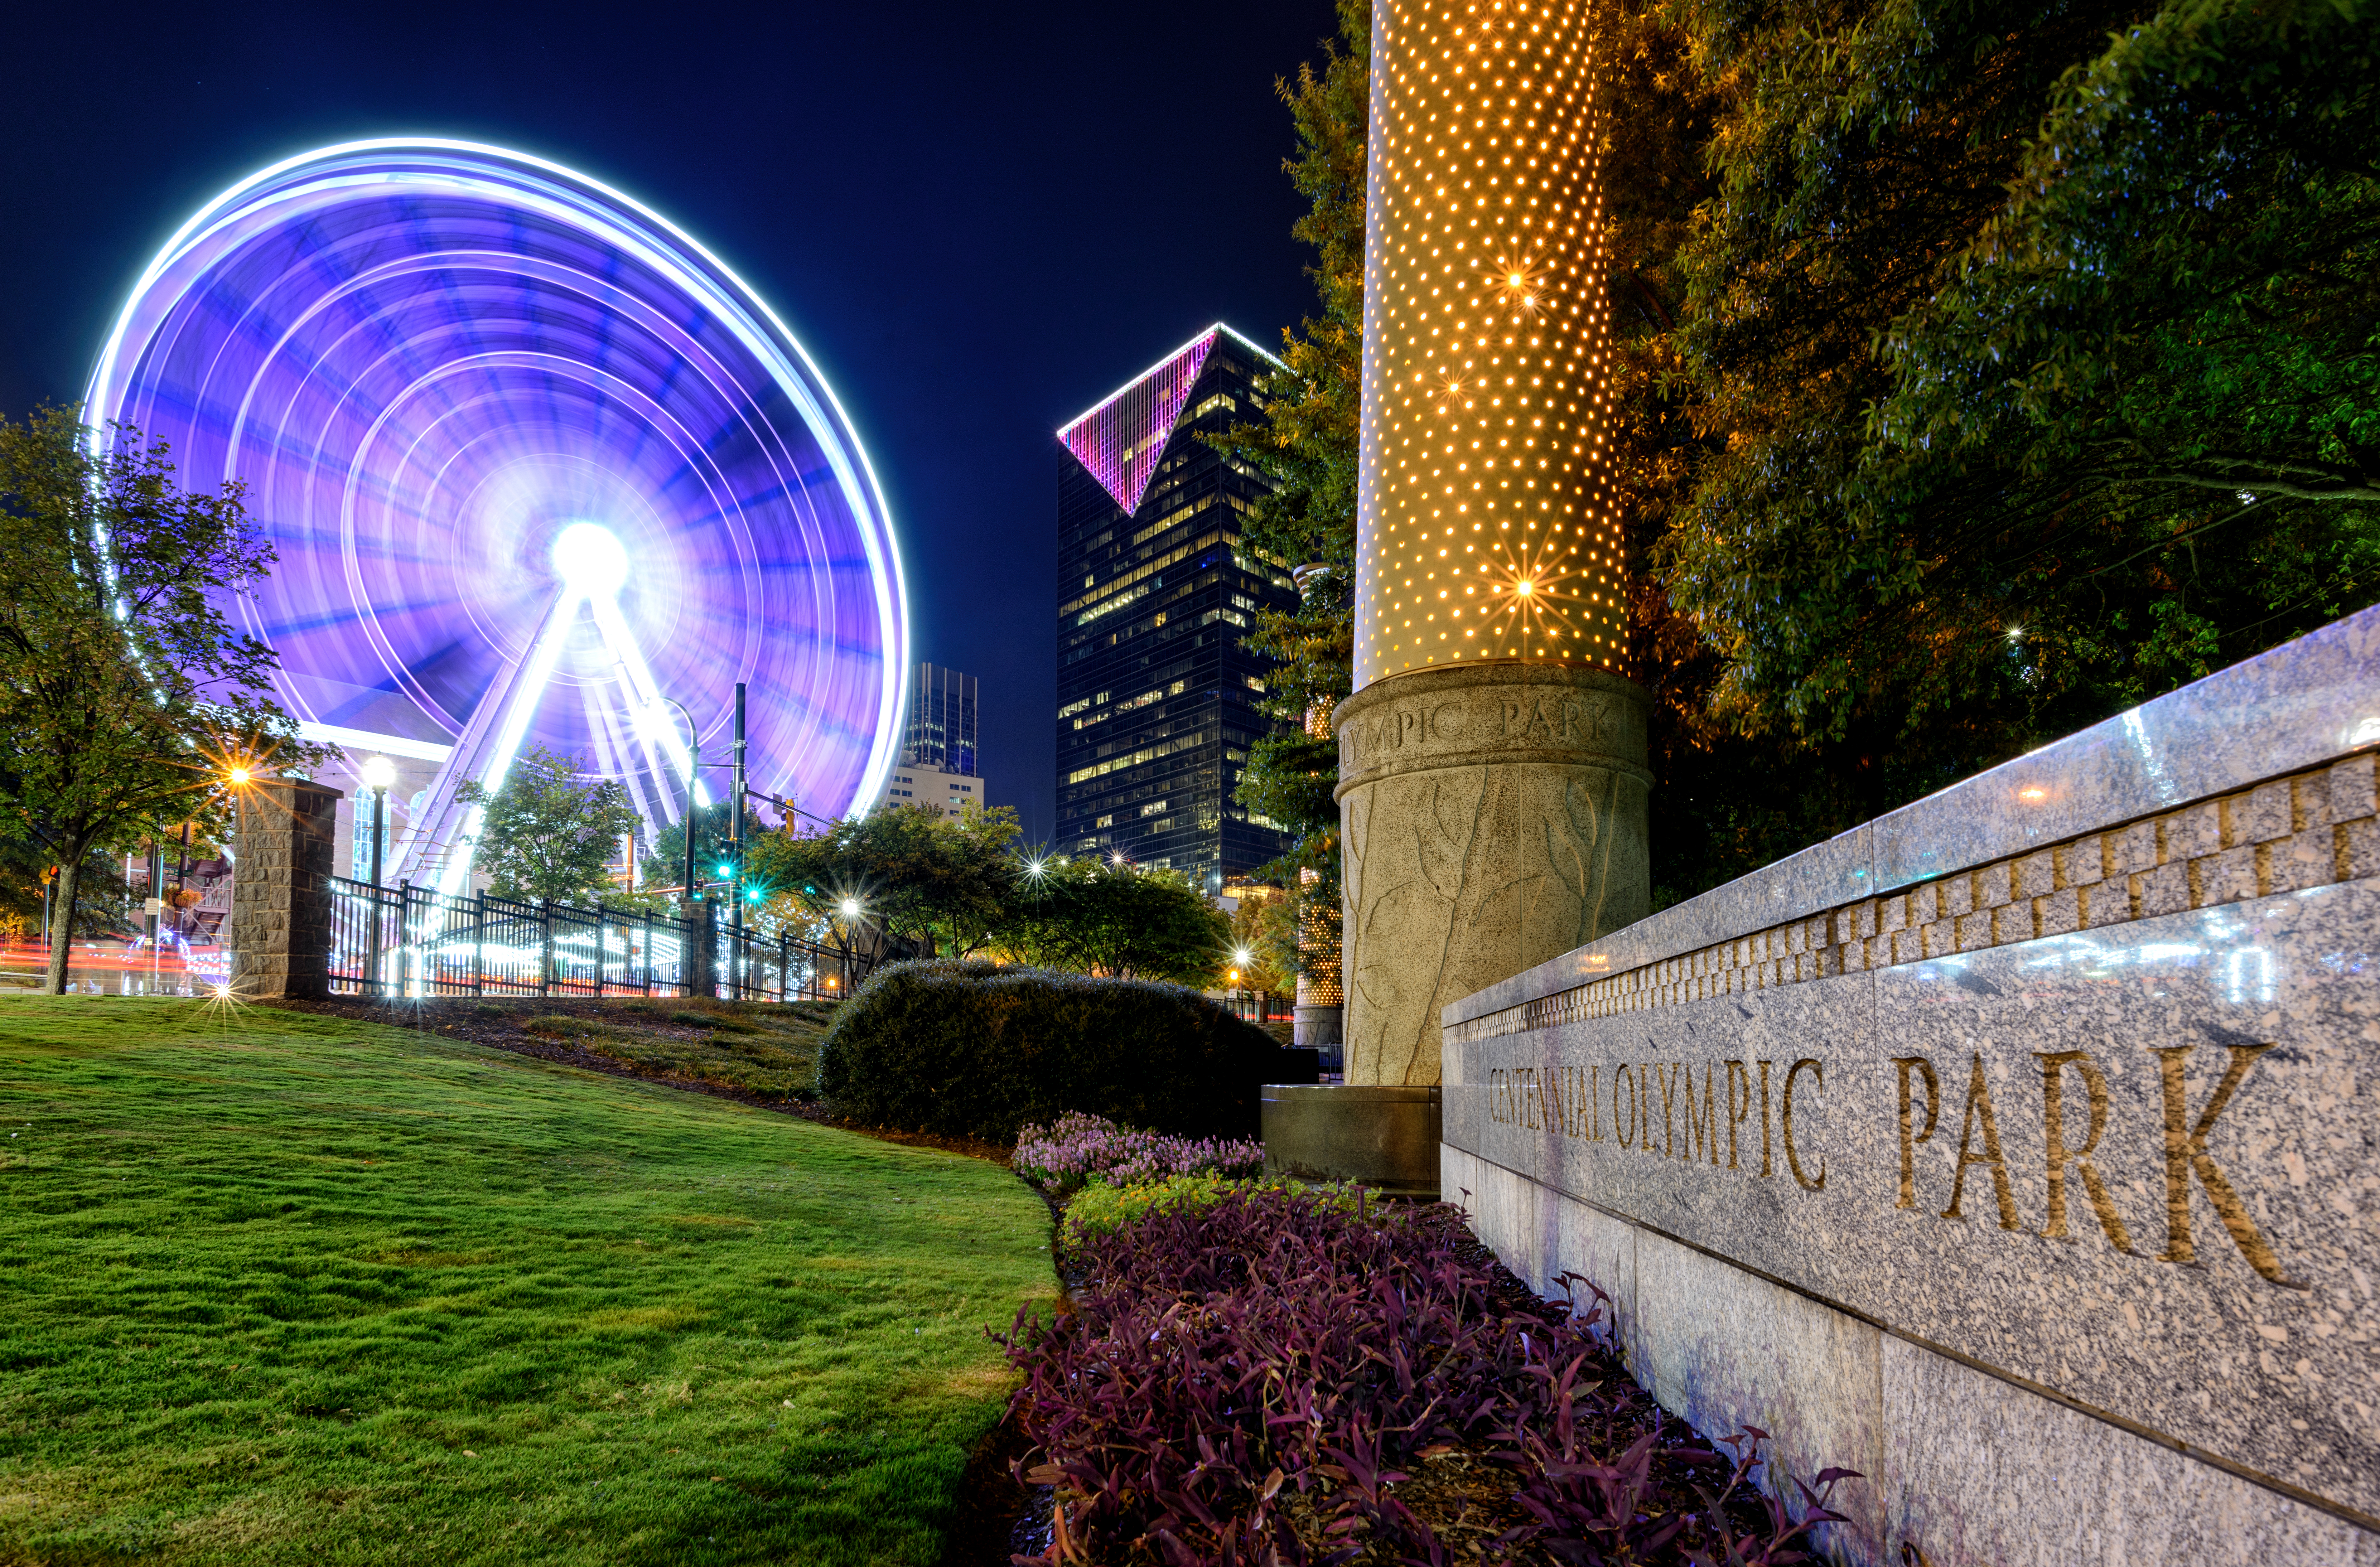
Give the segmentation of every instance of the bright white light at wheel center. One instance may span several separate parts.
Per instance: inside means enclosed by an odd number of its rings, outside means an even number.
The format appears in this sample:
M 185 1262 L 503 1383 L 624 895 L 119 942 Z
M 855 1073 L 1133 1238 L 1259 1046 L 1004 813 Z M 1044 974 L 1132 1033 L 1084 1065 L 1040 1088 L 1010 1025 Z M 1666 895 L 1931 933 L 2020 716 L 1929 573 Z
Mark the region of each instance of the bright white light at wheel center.
M 552 565 L 566 586 L 589 598 L 614 598 L 628 577 L 629 563 L 625 549 L 610 530 L 597 524 L 580 522 L 567 527 L 555 538 L 551 552 Z

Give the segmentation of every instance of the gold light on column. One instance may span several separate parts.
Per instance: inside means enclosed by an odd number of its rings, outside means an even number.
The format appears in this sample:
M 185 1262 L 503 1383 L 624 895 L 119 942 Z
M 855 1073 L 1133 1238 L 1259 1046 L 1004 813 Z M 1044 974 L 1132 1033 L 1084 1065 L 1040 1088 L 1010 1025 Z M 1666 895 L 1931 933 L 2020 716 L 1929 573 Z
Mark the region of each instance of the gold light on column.
M 1370 151 L 1354 686 L 1410 670 L 1478 661 L 1544 661 L 1620 671 L 1624 663 L 1623 570 L 1608 460 L 1609 344 L 1591 52 L 1582 0 L 1376 0 Z

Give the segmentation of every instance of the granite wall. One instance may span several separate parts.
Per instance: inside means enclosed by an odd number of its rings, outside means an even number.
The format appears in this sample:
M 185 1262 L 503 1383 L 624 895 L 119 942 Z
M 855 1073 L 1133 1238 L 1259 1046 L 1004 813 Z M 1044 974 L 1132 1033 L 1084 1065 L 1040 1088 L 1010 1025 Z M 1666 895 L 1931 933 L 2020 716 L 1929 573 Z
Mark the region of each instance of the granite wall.
M 2351 618 L 1592 943 L 1444 1009 L 1444 1189 L 1513 1267 L 1548 1294 L 1575 1272 L 1614 1296 L 1637 1373 L 1666 1404 L 1720 1435 L 1748 1422 L 1775 1432 L 1785 1468 L 1859 1468 L 1829 1547 L 1841 1561 L 1897 1563 L 1905 1540 L 1937 1562 L 2380 1562 L 2380 610 Z

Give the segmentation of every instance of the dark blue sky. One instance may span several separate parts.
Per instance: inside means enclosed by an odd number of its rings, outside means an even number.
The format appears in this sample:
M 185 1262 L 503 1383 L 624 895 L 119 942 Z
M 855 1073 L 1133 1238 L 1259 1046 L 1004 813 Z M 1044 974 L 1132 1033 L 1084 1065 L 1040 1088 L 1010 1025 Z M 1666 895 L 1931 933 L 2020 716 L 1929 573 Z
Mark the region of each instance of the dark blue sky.
M 496 141 L 564 162 L 654 205 L 735 265 L 790 322 L 852 414 L 886 484 L 909 568 L 913 636 L 919 656 L 978 674 L 985 691 L 984 761 L 993 803 L 1015 805 L 1037 839 L 1052 828 L 1054 428 L 1207 323 L 1221 318 L 1267 344 L 1311 307 L 1306 252 L 1287 235 L 1300 203 L 1279 166 L 1293 136 L 1271 90 L 1332 30 L 1330 0 L 1213 1 L 1193 6 L 668 6 L 617 10 L 560 6 L 36 7 L 12 19 L 9 89 L 0 95 L 0 410 L 78 395 L 106 322 L 148 256 L 195 206 L 258 166 L 305 148 L 358 136 L 426 132 Z

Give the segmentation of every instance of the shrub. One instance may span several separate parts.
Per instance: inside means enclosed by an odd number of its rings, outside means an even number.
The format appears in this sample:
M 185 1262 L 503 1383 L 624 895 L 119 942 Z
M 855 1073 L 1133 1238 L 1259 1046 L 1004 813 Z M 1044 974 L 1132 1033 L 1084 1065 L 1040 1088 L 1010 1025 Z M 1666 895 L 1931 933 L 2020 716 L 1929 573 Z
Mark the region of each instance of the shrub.
M 1353 1185 L 1309 1186 L 1294 1180 L 1266 1182 L 1227 1179 L 1214 1172 L 1172 1175 L 1156 1182 L 1123 1184 L 1095 1181 L 1082 1188 L 1066 1206 L 1060 1227 L 1061 1244 L 1071 1254 L 1093 1237 L 1115 1233 L 1154 1214 L 1195 1213 L 1239 1195 L 1258 1190 L 1275 1190 L 1352 1215 L 1364 1206 L 1362 1194 Z
M 1008 1338 L 1010 1360 L 1026 1375 L 1011 1408 L 1035 1449 L 1014 1465 L 1021 1478 L 1059 1488 L 1051 1560 L 1175 1562 L 1446 1561 L 1455 1553 L 1393 1489 L 1431 1458 L 1468 1451 L 1512 1476 L 1514 1524 L 1494 1540 L 1499 1560 L 1784 1565 L 1806 1561 L 1811 1528 L 1840 1517 L 1824 1503 L 1851 1471 L 1827 1470 L 1802 1490 L 1800 1516 L 1749 1486 L 1764 1434 L 1749 1427 L 1713 1450 L 1633 1383 L 1614 1351 L 1599 1293 L 1583 1317 L 1530 1297 L 1472 1243 L 1452 1208 L 1396 1208 L 1365 1221 L 1327 1195 L 1245 1189 L 1146 1210 L 1117 1230 L 1081 1236 L 1072 1259 L 1087 1272 L 1073 1312 L 1048 1318 L 1022 1309 Z
M 820 1090 L 840 1113 L 862 1124 L 1010 1144 L 1027 1123 L 1049 1123 L 1072 1110 L 1184 1136 L 1252 1136 L 1257 1131 L 1258 1086 L 1278 1070 L 1279 1050 L 1264 1033 L 1192 990 L 1158 982 L 1102 978 L 969 960 L 927 960 L 882 967 L 840 1008 L 820 1049 Z
M 1094 1180 L 1118 1185 L 1145 1184 L 1169 1176 L 1214 1172 L 1228 1176 L 1252 1176 L 1260 1169 L 1265 1155 L 1261 1143 L 1216 1139 L 1192 1139 L 1126 1128 L 1097 1116 L 1072 1111 L 1046 1127 L 1029 1124 L 1019 1132 L 1013 1167 L 1053 1197 L 1063 1199 Z

